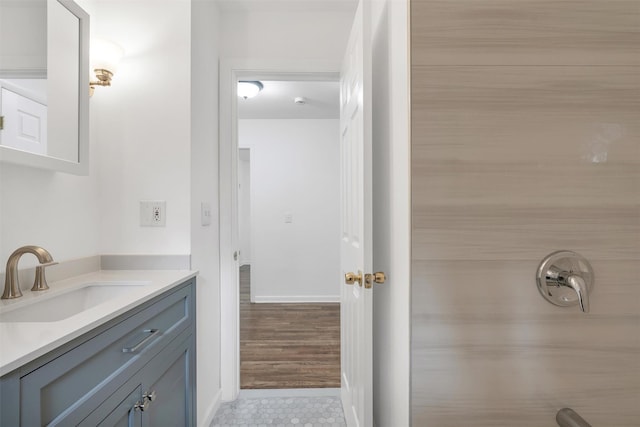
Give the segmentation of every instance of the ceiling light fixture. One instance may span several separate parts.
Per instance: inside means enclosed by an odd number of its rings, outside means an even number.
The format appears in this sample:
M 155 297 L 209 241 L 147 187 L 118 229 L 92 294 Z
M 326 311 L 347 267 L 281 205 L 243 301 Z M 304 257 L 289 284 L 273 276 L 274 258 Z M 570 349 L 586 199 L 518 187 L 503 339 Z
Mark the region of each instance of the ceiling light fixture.
M 257 95 L 265 86 L 259 81 L 238 81 L 237 90 L 237 95 L 245 99 L 251 98 Z

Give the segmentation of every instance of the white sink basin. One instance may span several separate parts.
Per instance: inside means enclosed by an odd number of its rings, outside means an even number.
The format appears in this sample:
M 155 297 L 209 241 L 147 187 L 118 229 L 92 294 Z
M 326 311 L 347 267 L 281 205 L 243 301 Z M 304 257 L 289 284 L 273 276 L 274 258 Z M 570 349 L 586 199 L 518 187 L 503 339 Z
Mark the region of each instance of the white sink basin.
M 56 293 L 54 289 L 21 304 L 17 304 L 2 308 L 0 312 L 0 322 L 53 322 L 60 321 L 109 301 L 115 298 L 123 296 L 149 283 L 150 282 L 93 282 L 69 291 Z

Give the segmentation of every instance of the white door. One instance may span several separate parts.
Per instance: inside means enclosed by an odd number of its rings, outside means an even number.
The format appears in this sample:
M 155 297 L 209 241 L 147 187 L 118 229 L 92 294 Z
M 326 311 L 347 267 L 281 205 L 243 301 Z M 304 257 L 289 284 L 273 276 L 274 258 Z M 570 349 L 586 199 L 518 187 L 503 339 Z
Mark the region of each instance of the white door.
M 371 168 L 372 164 L 371 117 L 371 76 L 370 41 L 368 0 L 360 0 L 358 6 L 342 67 L 340 80 L 341 104 L 341 272 L 351 280 L 345 280 L 341 287 L 341 393 L 343 406 L 348 426 L 371 427 L 373 423 L 372 404 L 372 289 L 365 285 L 365 273 L 372 273 L 372 189 Z

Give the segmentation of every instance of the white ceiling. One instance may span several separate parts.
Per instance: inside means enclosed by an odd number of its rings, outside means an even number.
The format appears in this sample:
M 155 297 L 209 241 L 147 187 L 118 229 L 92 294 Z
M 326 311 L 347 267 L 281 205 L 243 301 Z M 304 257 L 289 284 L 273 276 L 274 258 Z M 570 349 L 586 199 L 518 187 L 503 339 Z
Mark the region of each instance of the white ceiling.
M 340 114 L 339 99 L 339 83 L 335 81 L 278 81 L 261 80 L 265 88 L 256 96 L 248 99 L 238 98 L 238 119 L 339 119 Z M 298 105 L 293 102 L 296 97 L 303 97 L 307 102 L 303 105 Z

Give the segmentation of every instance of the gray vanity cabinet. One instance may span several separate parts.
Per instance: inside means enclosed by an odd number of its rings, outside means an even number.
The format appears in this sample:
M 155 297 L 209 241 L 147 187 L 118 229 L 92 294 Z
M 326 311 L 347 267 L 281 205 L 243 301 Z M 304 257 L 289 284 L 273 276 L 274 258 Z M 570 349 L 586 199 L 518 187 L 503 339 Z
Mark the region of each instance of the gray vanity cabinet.
M 0 417 L 2 426 L 141 426 L 195 426 L 195 279 L 192 279 L 130 311 L 2 378 L 1 383 L 2 403 Z

